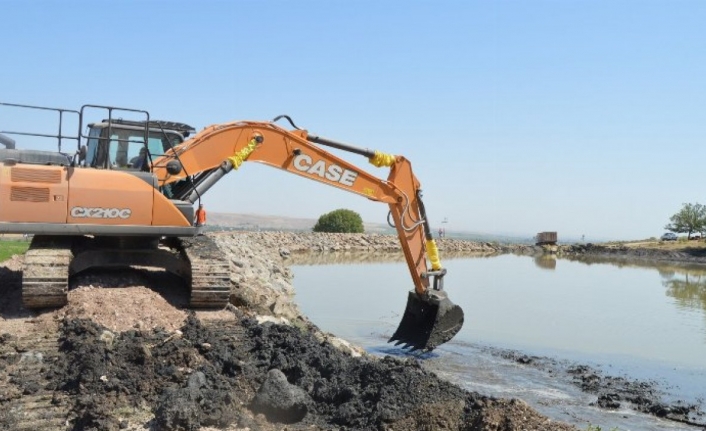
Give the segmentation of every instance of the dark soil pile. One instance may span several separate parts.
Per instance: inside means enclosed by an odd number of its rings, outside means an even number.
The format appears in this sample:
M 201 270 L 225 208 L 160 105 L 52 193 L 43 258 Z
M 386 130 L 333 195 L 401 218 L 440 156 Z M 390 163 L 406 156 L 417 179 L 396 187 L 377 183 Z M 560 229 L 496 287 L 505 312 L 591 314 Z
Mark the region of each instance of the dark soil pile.
M 395 430 L 571 430 L 569 426 L 553 423 L 521 402 L 498 400 L 467 392 L 423 370 L 417 360 L 354 358 L 319 340 L 310 332 L 289 326 L 257 323 L 246 318 L 228 322 L 204 323 L 191 315 L 179 332 L 129 330 L 115 335 L 88 319 L 67 319 L 62 323 L 59 359 L 45 371 L 49 389 L 68 393 L 72 402 L 70 423 L 73 430 L 115 430 L 135 425 L 123 412 L 148 405 L 155 416 L 147 426 L 156 430 L 197 430 L 201 427 L 236 427 L 253 430 L 290 429 Z

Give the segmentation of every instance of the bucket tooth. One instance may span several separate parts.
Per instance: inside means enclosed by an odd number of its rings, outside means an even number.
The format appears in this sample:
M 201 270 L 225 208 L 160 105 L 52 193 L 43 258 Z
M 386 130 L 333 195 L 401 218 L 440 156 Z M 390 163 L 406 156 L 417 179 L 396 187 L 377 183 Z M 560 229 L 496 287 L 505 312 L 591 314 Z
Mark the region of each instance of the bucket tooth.
M 448 341 L 459 332 L 463 324 L 464 316 L 463 310 L 449 300 L 444 291 L 429 291 L 425 298 L 410 290 L 405 311 L 399 326 L 388 342 L 397 341 L 396 346 L 401 342 L 405 343 L 405 348 L 412 347 L 412 350 L 421 350 L 427 352 Z

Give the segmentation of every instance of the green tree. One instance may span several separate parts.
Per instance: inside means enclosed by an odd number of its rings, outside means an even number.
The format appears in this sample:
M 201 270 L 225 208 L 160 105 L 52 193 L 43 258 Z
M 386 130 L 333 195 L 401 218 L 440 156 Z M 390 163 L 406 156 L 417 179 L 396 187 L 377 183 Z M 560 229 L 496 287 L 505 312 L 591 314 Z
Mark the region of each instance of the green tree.
M 353 233 L 363 233 L 364 229 L 362 219 L 359 214 L 351 210 L 345 209 L 338 209 L 321 216 L 312 230 L 316 232 Z
M 665 226 L 665 229 L 677 233 L 687 233 L 687 237 L 690 237 L 693 232 L 702 232 L 706 226 L 706 206 L 697 203 L 693 204 L 689 203 L 685 203 L 680 211 L 672 216 L 670 219 L 671 223 Z

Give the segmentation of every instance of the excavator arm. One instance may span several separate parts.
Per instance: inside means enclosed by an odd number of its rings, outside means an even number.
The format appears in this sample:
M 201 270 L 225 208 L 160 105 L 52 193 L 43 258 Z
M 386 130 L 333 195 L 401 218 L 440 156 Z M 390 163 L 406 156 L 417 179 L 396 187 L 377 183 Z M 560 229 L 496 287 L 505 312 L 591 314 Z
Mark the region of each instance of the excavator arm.
M 239 168 L 244 161 L 263 163 L 388 205 L 415 288 L 409 294 L 406 310 L 399 327 L 390 340 L 414 349 L 428 351 L 449 340 L 460 330 L 463 322 L 463 311 L 449 300 L 443 290 L 443 281 L 446 271 L 441 265 L 437 249 L 426 218 L 419 182 L 412 170 L 411 164 L 406 158 L 352 146 L 310 134 L 304 129 L 287 130 L 271 122 L 232 122 L 208 127 L 153 161 L 152 171 L 167 194 L 173 189 L 179 195 L 171 197 L 194 202 L 214 184 L 230 171 Z M 381 179 L 326 151 L 322 145 L 362 155 L 377 167 L 390 167 L 388 179 Z

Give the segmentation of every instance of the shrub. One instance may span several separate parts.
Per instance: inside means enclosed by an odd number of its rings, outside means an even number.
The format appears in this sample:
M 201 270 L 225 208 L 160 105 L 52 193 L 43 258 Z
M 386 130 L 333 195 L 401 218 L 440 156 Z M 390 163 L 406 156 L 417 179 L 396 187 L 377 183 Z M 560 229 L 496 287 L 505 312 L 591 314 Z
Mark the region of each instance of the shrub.
M 362 219 L 359 214 L 351 210 L 345 209 L 338 209 L 321 216 L 312 230 L 316 232 L 349 233 L 363 233 L 364 229 Z

